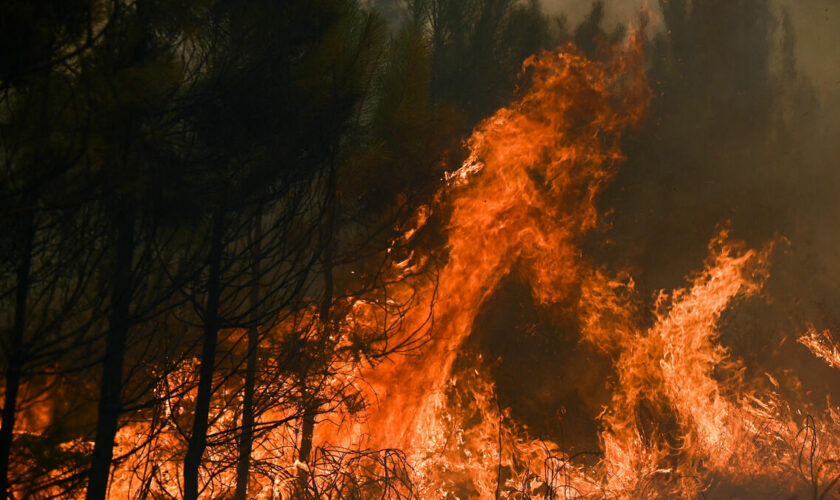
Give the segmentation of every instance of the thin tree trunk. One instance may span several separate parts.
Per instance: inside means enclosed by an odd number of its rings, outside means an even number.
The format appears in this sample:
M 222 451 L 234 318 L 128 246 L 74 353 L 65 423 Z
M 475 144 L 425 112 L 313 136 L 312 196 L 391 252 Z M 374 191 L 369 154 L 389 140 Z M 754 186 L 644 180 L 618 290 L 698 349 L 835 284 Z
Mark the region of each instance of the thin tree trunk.
M 206 446 L 210 401 L 211 401 L 218 332 L 220 325 L 219 311 L 221 287 L 221 262 L 223 231 L 222 211 L 218 211 L 214 216 L 210 246 L 208 285 L 205 311 L 204 331 L 197 397 L 192 433 L 190 437 L 183 467 L 184 483 L 184 499 L 193 500 L 198 498 L 199 489 L 198 484 L 199 469 Z
M 321 334 L 317 349 L 324 349 L 324 339 L 329 337 L 331 327 L 330 318 L 334 293 L 333 266 L 333 236 L 337 203 L 336 172 L 334 165 L 331 165 L 328 182 L 325 221 L 320 237 L 320 244 L 323 251 L 323 266 L 324 294 L 318 311 Z M 309 473 L 315 423 L 315 418 L 319 412 L 320 404 L 317 394 L 308 394 L 307 381 L 307 373 L 302 373 L 300 378 L 302 403 L 304 405 L 301 426 L 301 441 L 298 460 L 307 467 L 298 469 L 297 478 L 297 492 L 299 497 L 305 498 Z
M 117 217 L 117 236 L 114 269 L 114 286 L 111 299 L 111 314 L 104 358 L 96 434 L 86 495 L 87 500 L 101 500 L 106 497 L 111 463 L 113 456 L 113 448 L 118 427 L 118 420 L 122 409 L 121 398 L 123 369 L 126 339 L 129 325 L 133 286 L 131 281 L 134 246 L 134 214 L 124 209 Z
M 306 498 L 307 487 L 309 471 L 309 464 L 313 441 L 315 418 L 317 411 L 317 407 L 312 407 L 304 409 L 301 431 L 301 442 L 298 459 L 300 463 L 304 464 L 308 467 L 298 469 L 297 482 L 297 498 Z
M 16 414 L 16 406 L 22 373 L 23 363 L 23 345 L 25 332 L 27 300 L 30 282 L 30 273 L 33 247 L 34 231 L 33 214 L 29 211 L 22 221 L 21 236 L 21 251 L 19 264 L 17 272 L 15 315 L 9 356 L 7 360 L 6 381 L 1 423 L 0 424 L 0 494 L 4 499 L 9 497 L 9 472 L 10 458 Z
M 252 269 L 253 283 L 251 291 L 251 305 L 255 324 L 248 330 L 248 354 L 244 387 L 242 418 L 242 428 L 239 445 L 239 453 L 237 465 L 236 485 L 234 500 L 246 500 L 250 466 L 250 456 L 252 449 L 255 417 L 254 412 L 254 396 L 257 365 L 257 353 L 259 346 L 259 330 L 257 324 L 259 302 L 260 262 L 260 243 L 262 236 L 260 210 L 255 219 Z
M 304 374 L 302 378 L 304 412 L 301 427 L 301 441 L 298 460 L 302 463 L 307 465 L 307 469 L 298 469 L 298 493 L 302 498 L 306 489 L 310 467 L 310 463 L 315 423 L 315 419 L 319 411 L 319 404 L 317 394 L 312 395 L 311 400 L 307 401 L 306 379 Z M 325 249 L 323 261 L 324 265 L 324 295 L 319 310 L 319 319 L 321 331 L 321 339 L 329 338 L 330 320 L 330 315 L 334 292 L 334 287 L 332 269 L 332 255 L 331 242 L 327 242 Z M 319 349 L 323 349 L 323 339 L 319 344 Z

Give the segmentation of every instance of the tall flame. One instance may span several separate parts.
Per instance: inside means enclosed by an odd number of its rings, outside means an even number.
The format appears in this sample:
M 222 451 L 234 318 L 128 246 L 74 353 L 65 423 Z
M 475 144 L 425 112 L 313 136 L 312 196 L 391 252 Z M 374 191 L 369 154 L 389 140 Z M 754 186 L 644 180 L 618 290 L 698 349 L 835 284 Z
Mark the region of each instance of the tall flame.
M 562 301 L 582 278 L 582 258 L 577 245 L 580 236 L 597 225 L 596 199 L 622 158 L 619 141 L 625 129 L 639 120 L 649 100 L 639 45 L 633 44 L 628 51 L 619 51 L 610 62 L 594 62 L 578 54 L 571 47 L 529 57 L 522 72 L 530 77 L 530 84 L 515 102 L 482 122 L 466 143 L 471 154 L 460 169 L 448 175 L 451 210 L 448 227 L 447 260 L 439 275 L 431 339 L 418 357 L 402 359 L 399 364 L 383 366 L 365 375 L 379 403 L 372 410 L 369 421 L 352 431 L 344 430 L 338 439 L 347 444 L 368 435 L 372 447 L 397 447 L 410 451 L 410 457 L 419 463 L 438 452 L 446 440 L 438 419 L 454 360 L 464 339 L 469 335 L 480 307 L 516 262 L 527 272 L 540 302 Z M 475 463 L 475 471 L 488 469 L 487 463 Z M 485 477 L 485 491 L 492 481 Z

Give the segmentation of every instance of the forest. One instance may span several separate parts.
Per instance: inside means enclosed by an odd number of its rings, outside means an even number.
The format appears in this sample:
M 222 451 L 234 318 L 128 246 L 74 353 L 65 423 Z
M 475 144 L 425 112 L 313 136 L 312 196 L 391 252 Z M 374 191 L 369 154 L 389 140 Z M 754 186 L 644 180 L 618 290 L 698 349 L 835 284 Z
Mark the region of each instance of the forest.
M 587 4 L 520 0 L 6 0 L 0 22 L 0 488 L 3 498 L 455 499 L 480 498 L 840 498 L 840 342 L 840 266 L 837 261 L 840 173 L 840 86 L 827 93 L 804 67 L 793 7 L 771 0 L 658 0 L 616 23 L 612 1 Z

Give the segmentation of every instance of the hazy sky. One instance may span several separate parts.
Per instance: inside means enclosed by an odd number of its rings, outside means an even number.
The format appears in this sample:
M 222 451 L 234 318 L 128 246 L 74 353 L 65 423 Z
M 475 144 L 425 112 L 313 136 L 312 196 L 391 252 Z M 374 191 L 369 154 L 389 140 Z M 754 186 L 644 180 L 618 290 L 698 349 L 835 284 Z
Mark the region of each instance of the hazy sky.
M 790 12 L 797 32 L 798 52 L 801 67 L 825 97 L 833 100 L 840 97 L 840 0 L 774 0 L 777 9 L 785 8 Z M 628 24 L 635 22 L 635 13 L 646 3 L 652 8 L 655 22 L 658 9 L 658 0 L 604 0 L 608 19 L 610 23 L 622 22 Z M 542 0 L 545 10 L 552 13 L 566 13 L 572 26 L 589 11 L 593 0 Z

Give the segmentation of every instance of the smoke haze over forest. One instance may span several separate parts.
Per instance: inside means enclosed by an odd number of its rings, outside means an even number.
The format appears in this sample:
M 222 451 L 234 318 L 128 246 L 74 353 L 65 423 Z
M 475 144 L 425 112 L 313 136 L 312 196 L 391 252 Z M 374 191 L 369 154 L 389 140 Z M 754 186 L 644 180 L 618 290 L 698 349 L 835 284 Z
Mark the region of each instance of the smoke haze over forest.
M 840 32 L 837 28 L 840 16 L 840 3 L 836 0 L 777 0 L 772 4 L 775 9 L 788 11 L 792 17 L 798 40 L 798 49 L 797 54 L 802 68 L 826 97 L 835 101 L 840 93 Z M 640 8 L 646 5 L 655 13 L 659 12 L 658 2 L 654 0 L 608 0 L 604 2 L 606 10 L 606 18 L 609 23 L 626 23 L 633 18 Z M 591 2 L 587 0 L 542 0 L 546 12 L 567 15 L 572 23 L 578 22 L 591 10 Z

